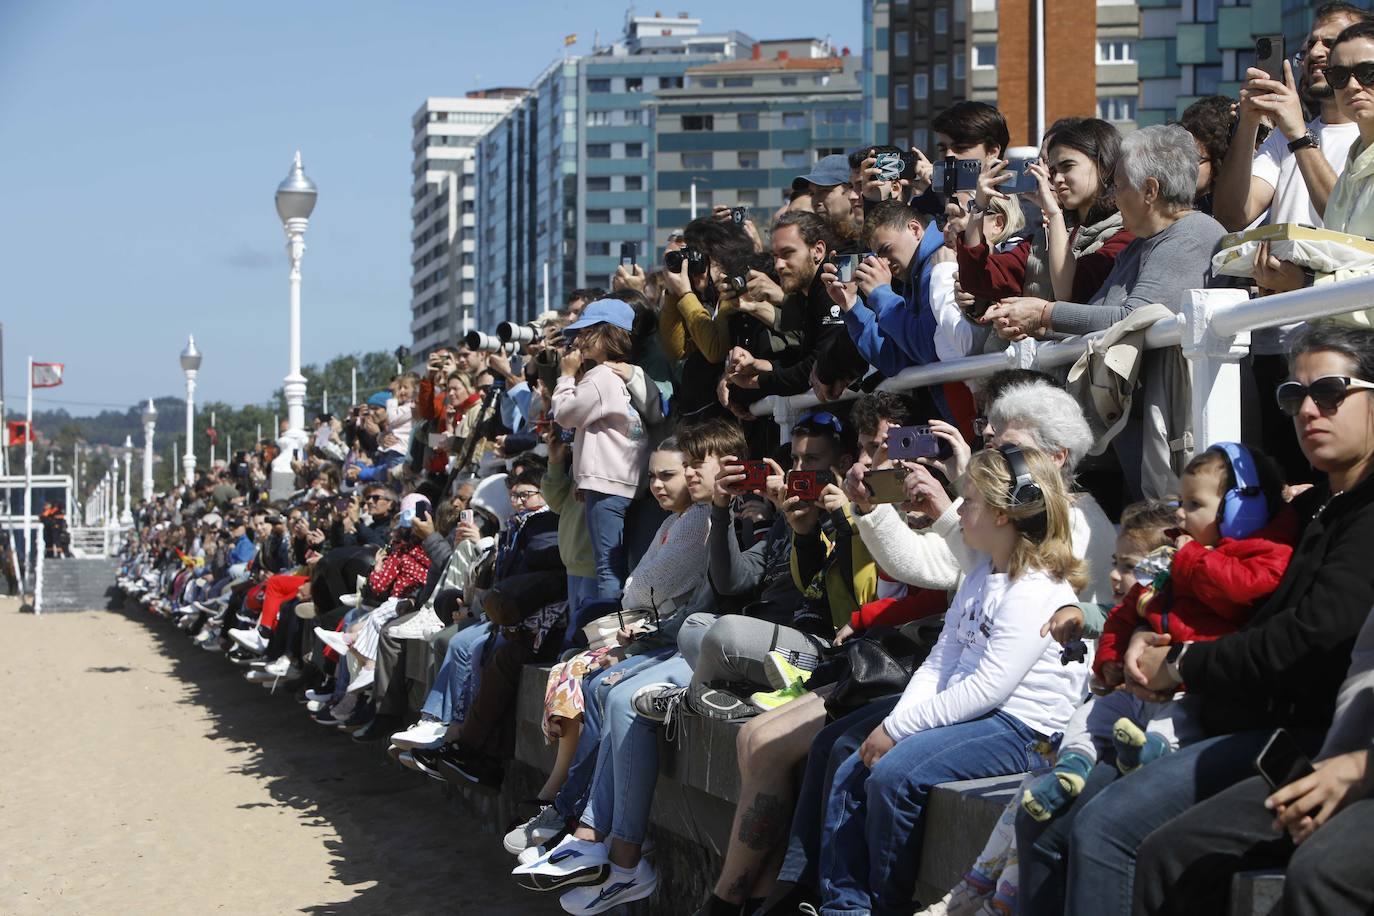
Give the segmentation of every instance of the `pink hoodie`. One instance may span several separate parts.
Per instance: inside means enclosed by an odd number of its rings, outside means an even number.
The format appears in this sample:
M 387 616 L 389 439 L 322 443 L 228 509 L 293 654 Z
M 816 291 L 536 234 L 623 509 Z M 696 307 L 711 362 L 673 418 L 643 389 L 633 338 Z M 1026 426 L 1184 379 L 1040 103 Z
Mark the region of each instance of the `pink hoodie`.
M 631 403 L 627 387 L 618 374 L 607 365 L 597 365 L 584 374 L 579 383 L 569 376 L 560 376 L 551 399 L 551 418 L 564 428 L 575 429 L 572 475 L 577 489 L 633 498 L 637 493 L 646 469 L 649 446 L 641 418 Z

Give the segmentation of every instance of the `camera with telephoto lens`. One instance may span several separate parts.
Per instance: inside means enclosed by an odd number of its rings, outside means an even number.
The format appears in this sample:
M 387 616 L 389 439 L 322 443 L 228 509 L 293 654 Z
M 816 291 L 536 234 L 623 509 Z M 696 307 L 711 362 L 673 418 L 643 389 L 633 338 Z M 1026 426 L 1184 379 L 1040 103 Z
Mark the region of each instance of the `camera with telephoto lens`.
M 701 275 L 707 273 L 708 261 L 704 253 L 689 247 L 668 251 L 665 255 L 665 266 L 668 271 L 674 273 L 679 273 L 685 260 L 688 266 L 688 273 L 692 275 Z
M 532 343 L 542 337 L 541 331 L 535 323 L 519 324 L 507 320 L 497 325 L 496 336 L 504 343 L 512 343 L 518 345 Z
M 479 331 L 470 331 L 463 338 L 465 346 L 470 350 L 480 352 L 496 352 L 502 349 L 503 343 L 499 337 Z

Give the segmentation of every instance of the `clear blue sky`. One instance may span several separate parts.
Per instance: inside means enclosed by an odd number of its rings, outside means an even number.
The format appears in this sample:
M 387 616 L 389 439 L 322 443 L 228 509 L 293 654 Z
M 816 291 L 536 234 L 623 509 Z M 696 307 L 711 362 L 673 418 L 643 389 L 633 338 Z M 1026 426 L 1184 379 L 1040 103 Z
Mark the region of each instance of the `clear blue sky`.
M 265 401 L 286 371 L 286 259 L 272 197 L 297 147 L 320 190 L 303 267 L 304 362 L 317 362 L 339 353 L 408 344 L 410 117 L 428 95 L 457 95 L 482 86 L 526 85 L 561 51 L 564 34 L 579 34 L 574 52 L 589 51 L 594 30 L 606 40 L 620 33 L 627 6 L 613 2 L 264 2 L 16 0 L 0 3 L 0 316 L 5 326 L 5 406 L 22 408 L 24 357 L 67 363 L 67 385 L 44 392 L 37 406 L 87 414 L 185 390 L 176 358 L 191 331 L 205 355 L 197 397 L 239 403 Z M 639 13 L 687 11 L 703 20 L 703 31 L 738 29 L 758 38 L 821 36 L 861 53 L 861 7 L 855 0 L 680 0 L 670 7 L 638 6 Z

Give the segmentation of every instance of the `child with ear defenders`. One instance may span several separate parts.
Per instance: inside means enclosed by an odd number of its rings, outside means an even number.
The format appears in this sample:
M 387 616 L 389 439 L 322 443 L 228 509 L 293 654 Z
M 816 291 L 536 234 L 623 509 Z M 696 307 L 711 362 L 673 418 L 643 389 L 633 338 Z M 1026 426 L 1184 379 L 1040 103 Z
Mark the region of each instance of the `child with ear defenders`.
M 1092 688 L 1097 697 L 1078 709 L 1066 732 L 1055 769 L 1028 784 L 1021 804 L 1034 820 L 1047 821 L 1069 806 L 1079 794 L 1101 751 L 1114 747 L 1116 766 L 1124 775 L 1202 735 L 1194 702 L 1184 694 L 1162 702 L 1143 701 L 1124 690 L 1123 654 L 1133 632 L 1141 627 L 1170 637 L 1171 644 L 1180 648 L 1193 641 L 1209 641 L 1240 629 L 1256 607 L 1274 591 L 1287 568 L 1298 533 L 1297 517 L 1282 501 L 1282 482 L 1275 464 L 1263 454 L 1236 443 L 1218 443 L 1190 460 L 1181 478 L 1177 529 L 1171 529 L 1172 542 L 1149 553 L 1136 568 L 1137 583 L 1108 615 L 1093 663 Z M 1065 608 L 1057 616 L 1078 608 Z

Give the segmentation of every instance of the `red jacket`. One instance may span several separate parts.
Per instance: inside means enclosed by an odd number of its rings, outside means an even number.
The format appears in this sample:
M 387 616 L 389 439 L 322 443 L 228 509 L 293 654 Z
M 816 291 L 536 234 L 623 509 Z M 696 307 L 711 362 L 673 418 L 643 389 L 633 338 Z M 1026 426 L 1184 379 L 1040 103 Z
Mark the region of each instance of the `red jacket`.
M 1206 548 L 1194 541 L 1187 544 L 1173 556 L 1167 581 L 1156 594 L 1152 583 L 1138 583 L 1108 615 L 1094 660 L 1094 674 L 1101 678 L 1102 666 L 1108 662 L 1121 662 L 1131 635 L 1142 623 L 1157 633 L 1167 633 L 1175 644 L 1190 641 L 1209 641 L 1234 632 L 1247 622 L 1253 610 L 1275 590 L 1286 571 L 1298 533 L 1298 519 L 1286 505 L 1264 529 L 1243 540 L 1223 539 L 1216 548 Z
M 962 289 L 980 299 L 993 300 L 1024 295 L 1026 267 L 1031 245 L 1028 238 L 1004 253 L 993 252 L 986 243 L 970 247 L 963 242 L 961 234 L 958 242 L 957 257 L 959 268 L 959 282 Z M 1071 301 L 1082 303 L 1090 302 L 1112 270 L 1116 256 L 1136 237 L 1123 228 L 1109 238 L 1099 249 L 1078 259 L 1075 269 Z
M 932 615 L 944 613 L 948 607 L 948 595 L 946 591 L 911 587 L 905 596 L 898 598 L 881 598 L 864 604 L 851 615 L 850 626 L 857 633 L 878 625 L 897 626 Z

